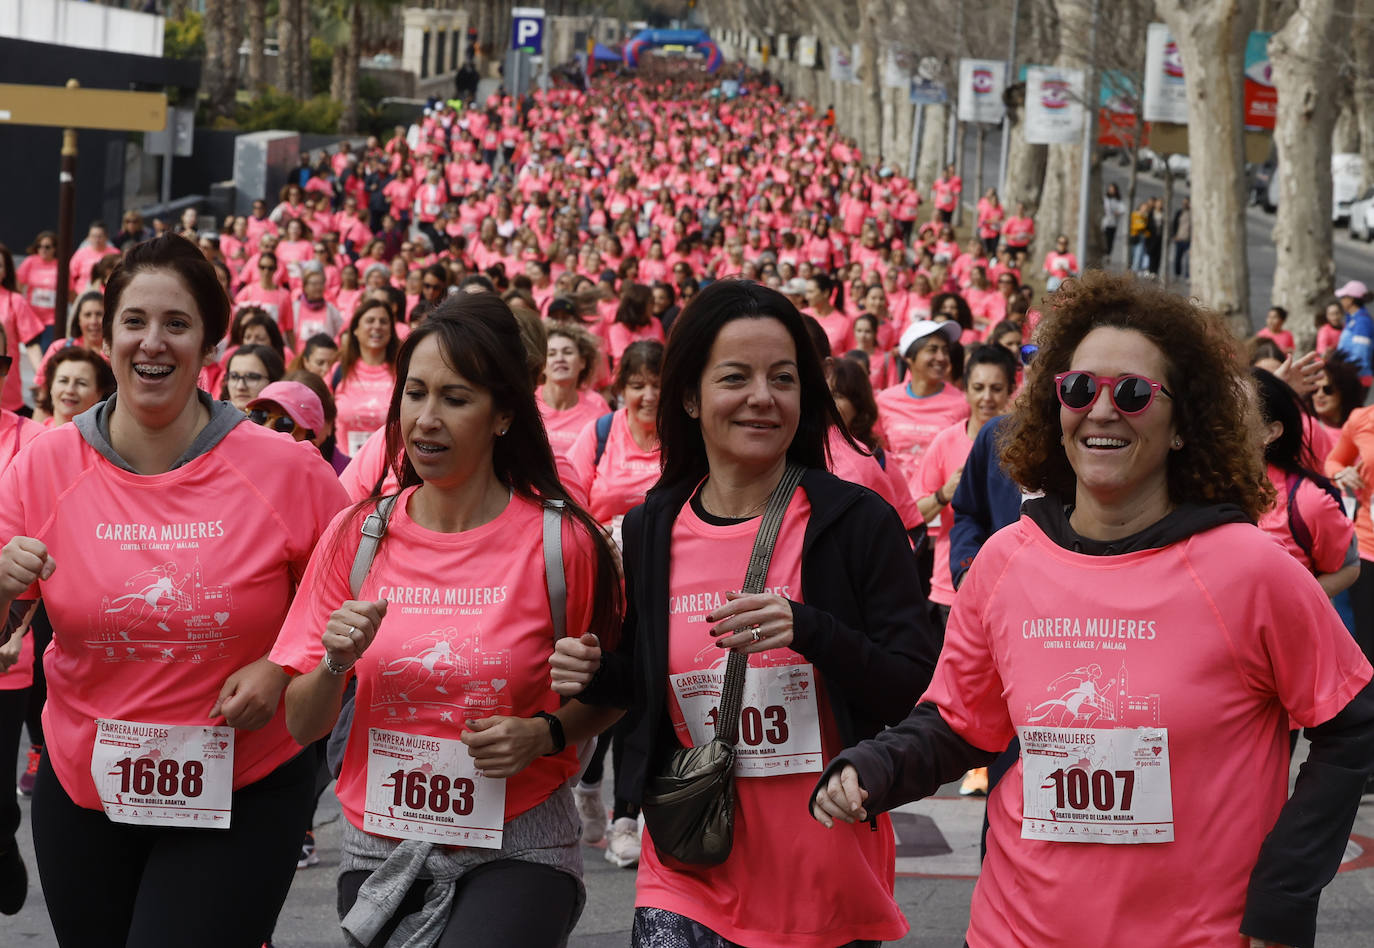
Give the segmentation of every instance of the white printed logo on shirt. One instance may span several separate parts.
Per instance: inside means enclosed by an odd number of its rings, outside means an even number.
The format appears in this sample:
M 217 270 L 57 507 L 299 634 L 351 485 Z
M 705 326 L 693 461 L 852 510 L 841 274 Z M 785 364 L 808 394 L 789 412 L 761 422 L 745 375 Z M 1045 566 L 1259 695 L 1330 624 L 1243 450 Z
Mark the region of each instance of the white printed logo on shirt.
M 439 720 L 457 723 L 453 709 L 462 709 L 466 718 L 513 714 L 513 705 L 509 685 L 511 674 L 511 655 L 508 649 L 482 650 L 479 634 L 460 632 L 456 627 L 448 627 L 407 640 L 402 647 L 403 654 L 379 666 L 375 679 L 372 706 L 391 720 L 418 720 L 421 709 L 443 708 L 439 712 Z
M 208 583 L 198 558 L 184 576 L 177 563 L 168 561 L 140 571 L 124 583 L 127 592 L 106 593 L 95 616 L 85 645 L 104 652 L 106 660 L 179 662 L 206 660 L 239 636 L 233 625 L 233 591 L 231 586 Z

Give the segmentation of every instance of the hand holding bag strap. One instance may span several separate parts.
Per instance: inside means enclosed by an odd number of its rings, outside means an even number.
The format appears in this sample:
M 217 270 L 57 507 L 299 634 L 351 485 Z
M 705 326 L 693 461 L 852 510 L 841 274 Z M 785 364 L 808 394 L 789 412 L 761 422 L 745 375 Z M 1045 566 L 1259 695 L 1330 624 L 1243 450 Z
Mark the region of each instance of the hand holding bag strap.
M 794 464 L 788 464 L 765 509 L 751 554 L 742 593 L 749 594 L 762 592 L 765 587 L 767 573 L 784 514 L 794 492 L 804 473 L 804 468 Z M 727 662 L 720 712 L 717 716 L 715 738 L 732 745 L 736 742 L 742 705 L 742 695 L 748 660 L 748 654 L 732 651 Z

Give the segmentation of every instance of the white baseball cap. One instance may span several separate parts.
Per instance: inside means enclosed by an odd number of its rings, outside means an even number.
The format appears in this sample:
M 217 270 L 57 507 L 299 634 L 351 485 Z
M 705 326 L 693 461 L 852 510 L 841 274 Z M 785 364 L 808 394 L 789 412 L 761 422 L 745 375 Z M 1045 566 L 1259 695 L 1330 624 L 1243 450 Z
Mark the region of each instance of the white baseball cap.
M 962 333 L 962 327 L 955 321 L 938 322 L 931 320 L 917 320 L 912 322 L 902 334 L 899 343 L 899 353 L 904 358 L 908 357 L 911 349 L 917 342 L 928 336 L 938 333 L 942 334 L 949 343 L 957 342 Z

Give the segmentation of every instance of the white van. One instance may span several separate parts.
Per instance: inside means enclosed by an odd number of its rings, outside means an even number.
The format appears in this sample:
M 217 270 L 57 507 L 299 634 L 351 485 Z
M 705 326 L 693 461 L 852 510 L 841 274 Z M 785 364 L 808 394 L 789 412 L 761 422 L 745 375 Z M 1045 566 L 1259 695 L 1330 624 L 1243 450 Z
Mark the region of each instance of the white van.
M 1334 153 L 1331 160 L 1332 190 L 1332 220 L 1337 223 L 1348 220 L 1351 213 L 1351 204 L 1359 198 L 1359 185 L 1362 173 L 1363 159 L 1359 153 Z M 1272 214 L 1277 207 L 1279 195 L 1279 173 L 1276 165 L 1269 179 L 1267 202 L 1263 208 Z

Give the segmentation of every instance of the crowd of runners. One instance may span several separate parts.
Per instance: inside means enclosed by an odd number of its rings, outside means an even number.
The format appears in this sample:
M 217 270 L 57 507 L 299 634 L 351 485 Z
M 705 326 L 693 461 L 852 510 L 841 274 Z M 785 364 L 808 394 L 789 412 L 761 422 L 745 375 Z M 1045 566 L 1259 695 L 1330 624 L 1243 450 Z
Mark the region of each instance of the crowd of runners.
M 752 77 L 732 99 L 699 75 L 650 82 L 621 78 L 469 104 L 438 102 L 387 140 L 303 157 L 285 188 L 207 230 L 193 209 L 175 221 L 94 222 L 70 263 L 69 311 L 56 313 L 56 237 L 40 232 L 21 260 L 0 251 L 0 760 L 17 761 L 25 731 L 37 879 L 61 946 L 265 946 L 296 871 L 317 864 L 311 815 L 330 786 L 344 809 L 337 874 L 341 942 L 351 945 L 561 945 L 584 908 L 583 842 L 637 874 L 632 943 L 643 948 L 877 945 L 921 926 L 894 901 L 895 842 L 888 811 L 954 782 L 987 799 L 986 848 L 965 938 L 973 948 L 1059 944 L 1313 945 L 1320 892 L 1337 869 L 1374 761 L 1374 526 L 1369 291 L 1353 280 L 1317 315 L 1318 352 L 1297 354 L 1280 309 L 1247 346 L 1215 315 L 1136 276 L 1082 271 L 1064 236 L 1036 234 L 1029 208 L 967 193 L 952 166 L 924 190 L 835 132 L 833 118 Z M 676 750 L 731 743 L 728 857 L 703 862 L 667 830 L 685 819 L 659 788 Z M 17 799 L 0 792 L 0 913 L 19 912 L 28 890 Z M 1311 746 L 1290 796 L 1290 757 L 1301 729 Z

